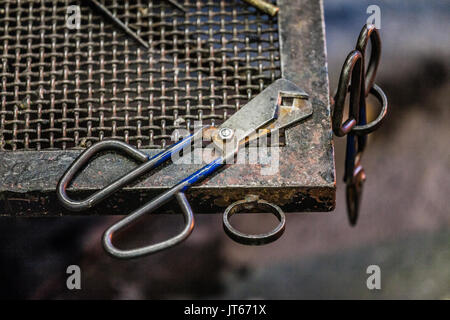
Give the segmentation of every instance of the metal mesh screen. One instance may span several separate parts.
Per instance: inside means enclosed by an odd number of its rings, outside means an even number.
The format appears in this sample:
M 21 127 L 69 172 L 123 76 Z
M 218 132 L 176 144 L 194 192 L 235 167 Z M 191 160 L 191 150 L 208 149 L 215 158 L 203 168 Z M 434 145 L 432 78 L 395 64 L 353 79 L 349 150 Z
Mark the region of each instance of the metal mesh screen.
M 172 143 L 171 135 L 176 128 L 193 129 L 194 121 L 201 120 L 205 123 L 218 124 L 228 117 L 280 76 L 279 47 L 277 21 L 239 0 L 179 0 L 188 10 L 187 15 L 163 0 L 102 1 L 107 8 L 150 44 L 149 50 L 140 45 L 84 1 L 35 1 L 3 0 L 0 10 L 1 76 L 0 150 L 31 150 L 83 148 L 93 142 L 106 138 L 121 139 L 140 148 L 161 148 Z M 79 30 L 66 28 L 66 11 L 68 5 L 81 5 L 81 24 Z

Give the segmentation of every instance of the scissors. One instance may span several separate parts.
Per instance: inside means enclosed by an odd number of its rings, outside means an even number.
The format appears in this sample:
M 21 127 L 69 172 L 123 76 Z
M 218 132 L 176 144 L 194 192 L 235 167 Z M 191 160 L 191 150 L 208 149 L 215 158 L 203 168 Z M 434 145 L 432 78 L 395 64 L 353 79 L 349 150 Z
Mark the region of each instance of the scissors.
M 350 52 L 346 59 L 341 72 L 337 91 L 334 97 L 333 119 L 332 123 L 334 134 L 340 137 L 347 135 L 344 181 L 346 185 L 346 197 L 348 217 L 351 225 L 354 226 L 357 222 L 364 184 L 366 177 L 361 161 L 367 142 L 367 135 L 380 127 L 387 114 L 388 108 L 387 98 L 382 89 L 374 83 L 381 55 L 381 39 L 378 31 L 375 26 L 366 24 L 361 31 L 357 42 L 356 49 Z M 366 111 L 366 99 L 371 93 L 381 105 L 381 110 L 376 119 L 367 124 Z M 342 124 L 345 101 L 348 93 L 350 94 L 349 118 Z M 367 69 L 365 71 L 365 54 L 369 39 L 371 43 L 371 53 Z
M 311 115 L 313 111 L 308 95 L 292 82 L 284 79 L 279 79 L 273 83 L 229 118 L 217 128 L 209 126 L 205 126 L 156 155 L 152 157 L 128 144 L 114 140 L 104 140 L 93 145 L 80 154 L 76 160 L 71 164 L 60 180 L 57 186 L 57 195 L 63 206 L 70 210 L 79 211 L 91 208 L 118 190 L 171 158 L 182 150 L 186 150 L 198 136 L 209 132 L 211 143 L 207 146 L 215 150 L 215 157 L 199 170 L 180 181 L 173 187 L 142 206 L 114 224 L 105 231 L 102 240 L 105 250 L 114 257 L 126 259 L 138 257 L 154 253 L 171 247 L 186 239 L 192 232 L 194 225 L 194 215 L 185 194 L 191 186 L 201 181 L 229 162 L 237 154 L 238 150 L 250 142 L 288 127 Z M 142 216 L 155 210 L 174 198 L 179 202 L 185 221 L 184 229 L 177 235 L 162 242 L 142 247 L 126 250 L 118 248 L 112 243 L 113 236 L 118 231 L 134 222 Z M 107 150 L 120 151 L 142 163 L 135 169 L 83 200 L 73 200 L 67 195 L 66 190 L 74 176 L 86 165 L 90 158 L 102 151 Z M 284 230 L 284 215 L 279 208 L 259 200 L 253 200 L 246 203 L 252 203 L 259 208 L 266 207 L 276 215 L 280 222 L 272 233 L 260 235 L 246 235 L 237 231 L 227 222 L 229 216 L 241 209 L 243 204 L 236 206 L 234 210 L 226 210 L 224 217 L 224 227 L 227 234 L 233 239 L 242 243 L 251 244 L 258 244 L 267 243 L 278 238 Z

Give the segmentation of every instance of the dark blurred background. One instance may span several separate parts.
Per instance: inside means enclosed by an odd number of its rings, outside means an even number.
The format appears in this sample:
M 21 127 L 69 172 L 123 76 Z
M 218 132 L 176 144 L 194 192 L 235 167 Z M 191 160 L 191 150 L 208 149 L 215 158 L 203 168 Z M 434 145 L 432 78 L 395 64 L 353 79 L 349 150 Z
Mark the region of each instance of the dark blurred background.
M 187 241 L 172 249 L 147 258 L 131 261 L 117 261 L 107 256 L 102 250 L 99 239 L 102 231 L 118 217 L 79 217 L 22 219 L 0 218 L 0 298 L 53 299 L 103 298 L 126 299 L 157 298 L 252 298 L 297 299 L 305 298 L 450 299 L 450 215 L 448 195 L 450 188 L 450 154 L 448 145 L 450 134 L 450 64 L 450 3 L 446 0 L 402 0 L 376 1 L 324 0 L 331 93 L 335 90 L 341 66 L 347 54 L 354 46 L 360 30 L 367 18 L 366 9 L 371 3 L 381 7 L 381 34 L 383 42 L 383 54 L 377 81 L 389 97 L 391 112 L 381 129 L 372 135 L 364 159 L 364 166 L 368 177 L 358 226 L 351 228 L 347 221 L 345 203 L 345 187 L 342 182 L 345 139 L 336 139 L 337 205 L 333 213 L 288 214 L 285 235 L 273 244 L 260 247 L 247 247 L 234 243 L 223 233 L 220 215 L 196 215 L 196 230 Z M 136 234 L 147 241 L 158 241 L 182 227 L 182 218 L 173 216 L 149 217 L 147 224 Z M 82 291 L 69 291 L 66 287 L 66 267 L 71 264 L 80 265 L 82 272 Z M 366 286 L 366 267 L 373 264 L 381 266 L 382 290 L 369 291 Z M 252 223 L 252 231 L 260 231 L 273 223 L 269 217 L 263 219 L 243 216 L 236 220 L 237 226 Z

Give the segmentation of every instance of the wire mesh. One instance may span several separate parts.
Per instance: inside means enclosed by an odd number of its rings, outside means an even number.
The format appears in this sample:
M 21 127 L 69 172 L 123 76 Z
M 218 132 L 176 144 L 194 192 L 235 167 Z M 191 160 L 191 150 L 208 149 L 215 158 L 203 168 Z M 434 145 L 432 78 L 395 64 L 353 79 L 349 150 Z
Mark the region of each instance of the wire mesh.
M 140 148 L 163 148 L 172 143 L 172 135 L 175 129 L 193 130 L 194 121 L 217 125 L 222 122 L 281 75 L 277 20 L 238 0 L 179 0 L 189 12 L 183 13 L 165 1 L 123 0 L 100 1 L 115 15 L 131 28 L 150 45 L 148 49 L 140 45 L 84 1 L 55 0 L 51 1 L 36 1 L 4 0 L 0 12 L 1 69 L 0 150 L 61 150 L 85 147 L 91 143 L 107 138 L 123 140 Z M 80 5 L 81 21 L 79 29 L 69 29 L 66 25 L 67 6 Z

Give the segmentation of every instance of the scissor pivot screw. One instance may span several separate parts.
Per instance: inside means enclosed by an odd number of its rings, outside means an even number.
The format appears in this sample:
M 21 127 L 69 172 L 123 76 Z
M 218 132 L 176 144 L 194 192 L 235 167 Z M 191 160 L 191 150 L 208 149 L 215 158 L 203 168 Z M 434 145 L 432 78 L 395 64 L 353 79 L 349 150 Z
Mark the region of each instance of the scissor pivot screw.
M 221 129 L 220 129 L 218 134 L 221 139 L 224 140 L 228 140 L 232 138 L 234 134 L 234 133 L 233 129 L 229 128 L 223 128 Z

